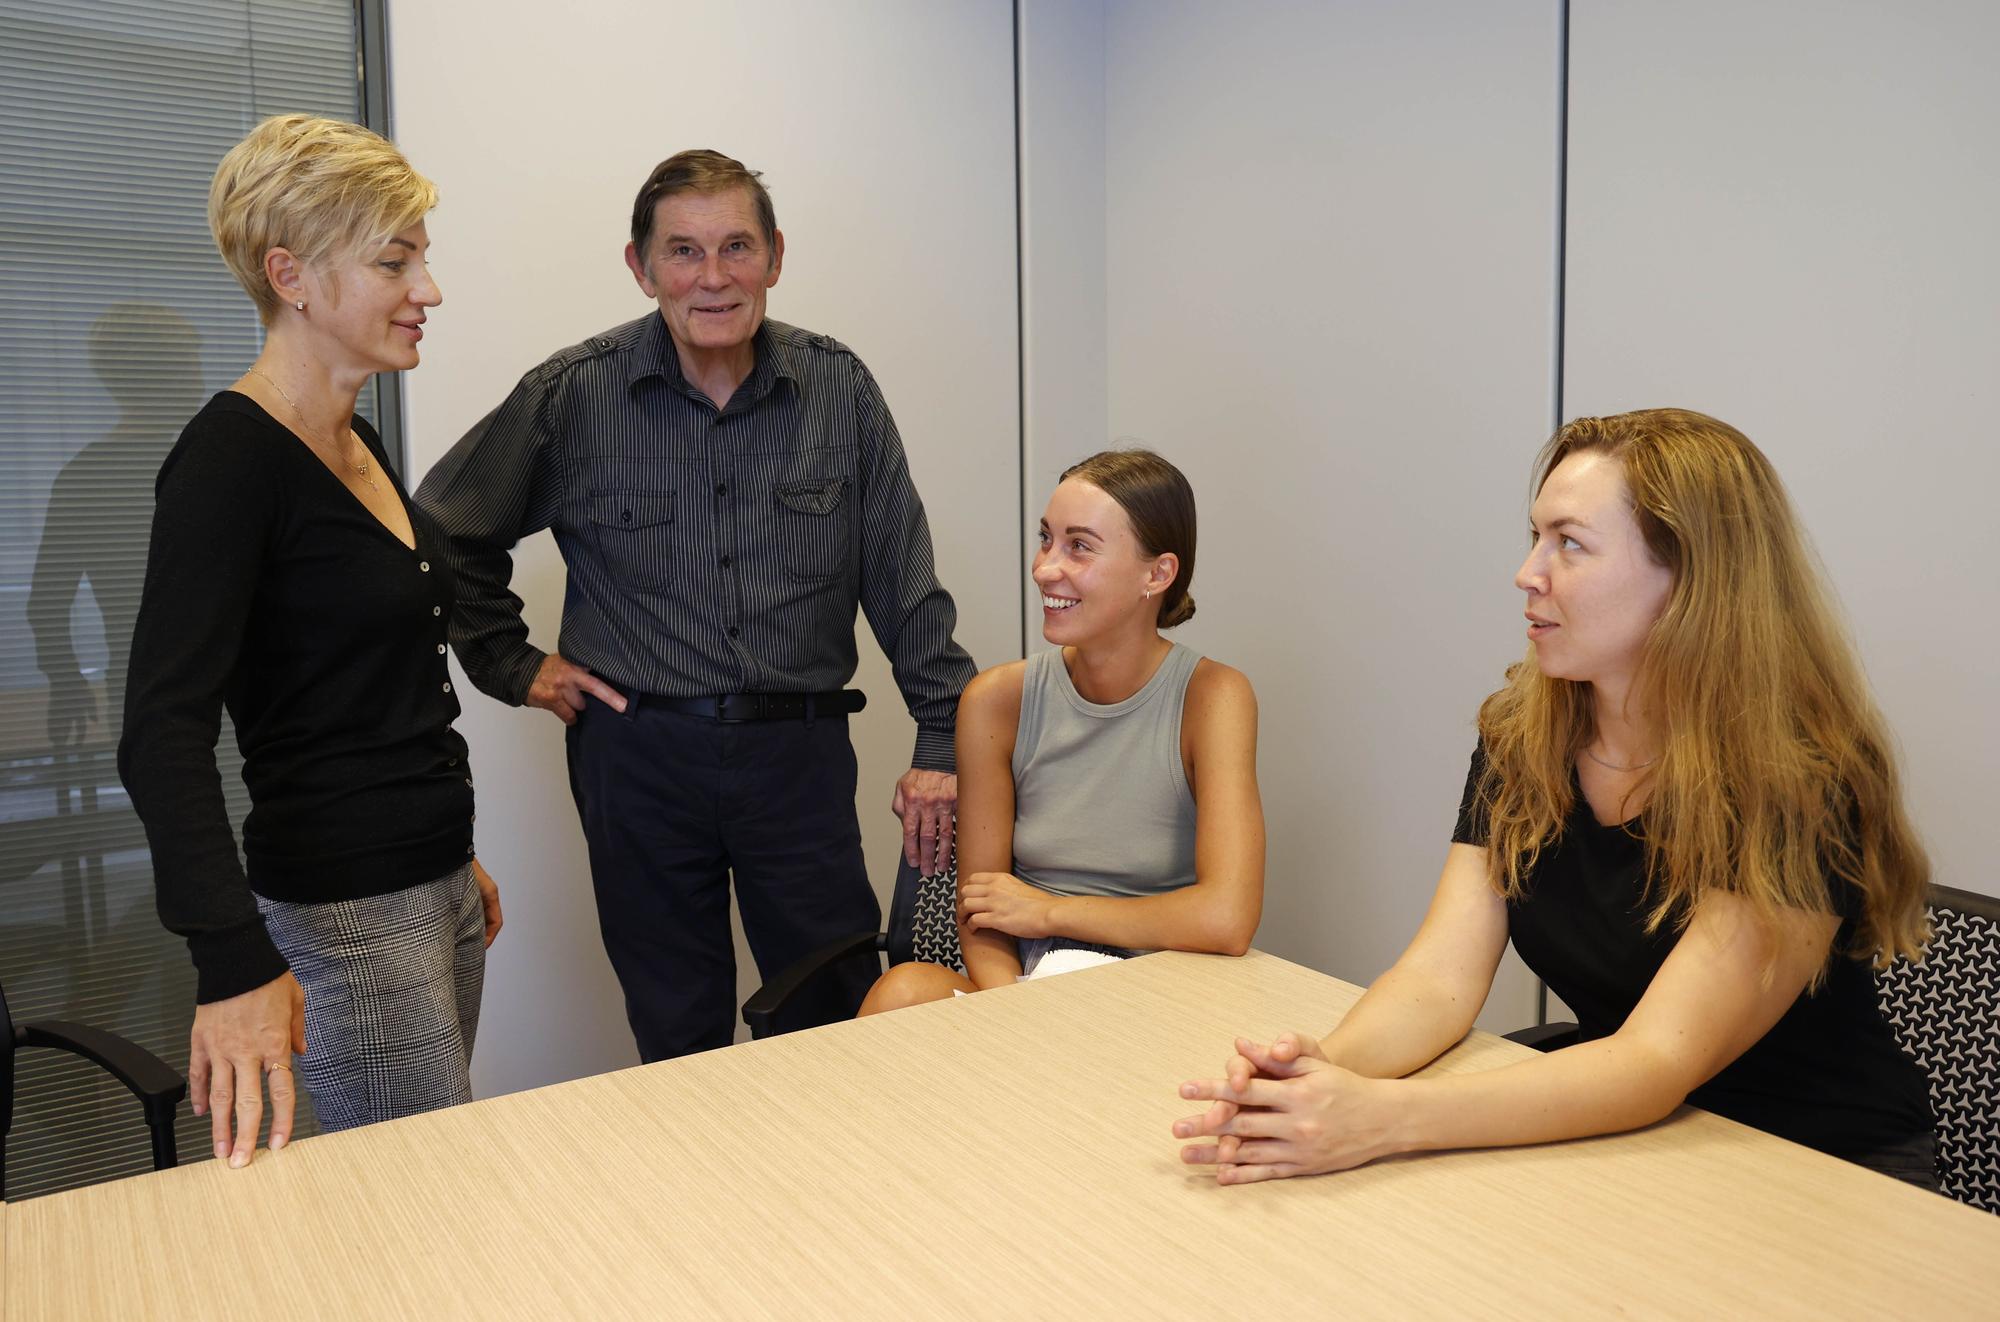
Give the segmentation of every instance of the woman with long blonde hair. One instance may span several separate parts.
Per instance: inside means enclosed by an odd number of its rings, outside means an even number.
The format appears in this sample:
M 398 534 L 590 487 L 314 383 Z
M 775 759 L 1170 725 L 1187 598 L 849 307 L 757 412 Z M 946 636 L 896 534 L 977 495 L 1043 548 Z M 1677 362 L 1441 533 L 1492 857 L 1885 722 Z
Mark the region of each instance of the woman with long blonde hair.
M 1223 1079 L 1183 1084 L 1181 1096 L 1214 1104 L 1174 1126 L 1189 1163 L 1215 1163 L 1224 1184 L 1345 1168 L 1394 1152 L 1541 1142 L 1639 1128 L 1688 1103 L 1932 1188 L 1934 1127 L 1923 1073 L 1898 1046 L 1876 1004 L 1870 966 L 1921 953 L 1929 865 L 1904 811 L 1890 738 L 1825 593 L 1784 489 L 1766 457 L 1736 429 L 1697 412 L 1661 409 L 1570 422 L 1541 453 L 1529 552 L 1515 582 L 1525 593 L 1530 650 L 1484 704 L 1457 830 L 1430 911 L 1412 944 L 1323 1041 L 1289 1033 L 1266 1045 L 1239 1038 Z M 1579 1017 L 1578 1044 L 1499 1070 L 1447 1078 L 1405 1079 L 1470 1031 L 1508 941 Z

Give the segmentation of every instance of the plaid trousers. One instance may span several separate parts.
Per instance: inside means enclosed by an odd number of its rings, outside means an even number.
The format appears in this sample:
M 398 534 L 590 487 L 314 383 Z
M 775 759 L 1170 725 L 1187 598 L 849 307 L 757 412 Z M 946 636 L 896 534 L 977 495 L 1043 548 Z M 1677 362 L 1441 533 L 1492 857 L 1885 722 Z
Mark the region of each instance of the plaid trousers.
M 383 895 L 319 904 L 258 900 L 268 931 L 304 989 L 307 1051 L 296 1063 L 324 1131 L 334 1131 L 471 1101 L 469 1066 L 478 1019 L 485 959 L 483 910 L 469 864 L 439 879 Z

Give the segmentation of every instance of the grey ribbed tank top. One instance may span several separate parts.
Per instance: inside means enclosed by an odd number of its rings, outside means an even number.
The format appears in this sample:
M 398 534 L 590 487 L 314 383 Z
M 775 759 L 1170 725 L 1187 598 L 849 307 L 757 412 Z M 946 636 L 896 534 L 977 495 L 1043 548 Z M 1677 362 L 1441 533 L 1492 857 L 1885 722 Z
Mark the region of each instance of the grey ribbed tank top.
M 1016 875 L 1056 895 L 1138 896 L 1168 892 L 1194 883 L 1196 809 L 1181 757 L 1181 724 L 1187 686 L 1200 655 L 1176 643 L 1143 688 L 1125 700 L 1108 706 L 1087 702 L 1075 689 L 1057 649 L 1027 658 L 1012 764 L 1015 785 L 1014 870 Z

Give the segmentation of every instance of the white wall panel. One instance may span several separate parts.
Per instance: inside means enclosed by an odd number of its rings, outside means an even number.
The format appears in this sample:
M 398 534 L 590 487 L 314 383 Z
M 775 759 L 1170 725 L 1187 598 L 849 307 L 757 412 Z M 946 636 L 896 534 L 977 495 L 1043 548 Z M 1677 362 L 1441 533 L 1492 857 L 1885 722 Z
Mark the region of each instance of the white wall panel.
M 398 141 L 442 191 L 431 225 L 435 270 L 447 295 L 426 339 L 426 363 L 408 382 L 412 469 L 419 475 L 541 357 L 649 308 L 621 262 L 633 193 L 656 161 L 681 148 L 712 145 L 765 172 L 787 240 L 786 270 L 769 303 L 772 316 L 832 334 L 854 347 L 877 375 L 899 423 L 937 540 L 940 575 L 960 603 L 960 639 L 983 665 L 1018 652 L 1016 283 L 1011 6 L 1001 0 L 852 0 L 837 6 L 787 0 L 753 6 L 687 7 L 612 0 L 553 8 L 520 0 L 396 5 L 391 19 L 393 99 Z M 560 725 L 545 713 L 507 709 L 468 689 L 465 723 L 480 781 L 480 853 L 502 883 L 509 922 L 490 963 L 474 1083 L 483 1095 L 611 1068 L 634 1058 L 620 1000 L 599 944 L 586 860 L 565 780 Z M 872 705 L 855 723 L 865 843 L 879 884 L 891 878 L 898 831 L 886 809 L 895 776 L 907 768 L 913 728 L 864 626 L 861 685 Z M 515 575 L 537 643 L 554 646 L 563 569 L 543 535 L 522 546 Z M 745 989 L 756 983 L 739 945 Z
M 1261 778 L 1270 831 L 1268 898 L 1259 946 L 1359 982 L 1384 969 L 1418 927 L 1447 848 L 1480 700 L 1524 647 L 1513 574 L 1523 543 L 1528 462 L 1551 425 L 1559 30 L 1554 0 L 1299 4 L 1261 0 L 1229 6 L 1113 0 L 1105 17 L 1108 295 L 1108 425 L 1115 439 L 1156 447 L 1188 472 L 1201 506 L 1196 620 L 1181 633 L 1190 646 L 1244 669 L 1262 702 Z M 1533 1011 L 1528 979 L 1510 965 L 1482 1022 L 1517 1027 Z
M 1023 537 L 1035 525 L 1064 467 L 1110 443 L 1107 415 L 1107 301 L 1105 7 L 1094 0 L 1025 0 L 1019 5 L 1023 367 Z M 1024 591 L 1025 637 L 1030 650 L 1042 648 L 1040 596 Z
M 1768 453 L 1786 480 L 1848 612 L 1879 697 L 1905 749 L 1908 793 L 1942 883 L 1992 893 L 2000 883 L 1986 859 L 1985 821 L 2000 774 L 2000 719 L 1992 685 L 2000 642 L 2000 523 L 1993 511 L 2000 461 L 1992 436 L 2000 342 L 2000 264 L 1992 220 L 2000 211 L 2000 83 L 1993 74 L 2000 10 L 1977 3 L 1827 4 L 1812 0 L 1695 0 L 1673 5 L 1594 2 L 1575 6 L 1572 35 L 1566 410 L 1571 416 L 1669 404 L 1701 409 L 1739 426 Z

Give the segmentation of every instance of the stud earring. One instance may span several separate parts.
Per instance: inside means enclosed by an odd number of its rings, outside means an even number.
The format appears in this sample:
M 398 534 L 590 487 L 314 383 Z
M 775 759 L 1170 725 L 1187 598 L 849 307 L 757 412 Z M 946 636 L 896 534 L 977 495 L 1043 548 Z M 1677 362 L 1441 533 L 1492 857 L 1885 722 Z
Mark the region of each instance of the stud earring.
M 303 312 L 306 306 L 304 300 L 298 300 L 294 302 L 296 310 Z

